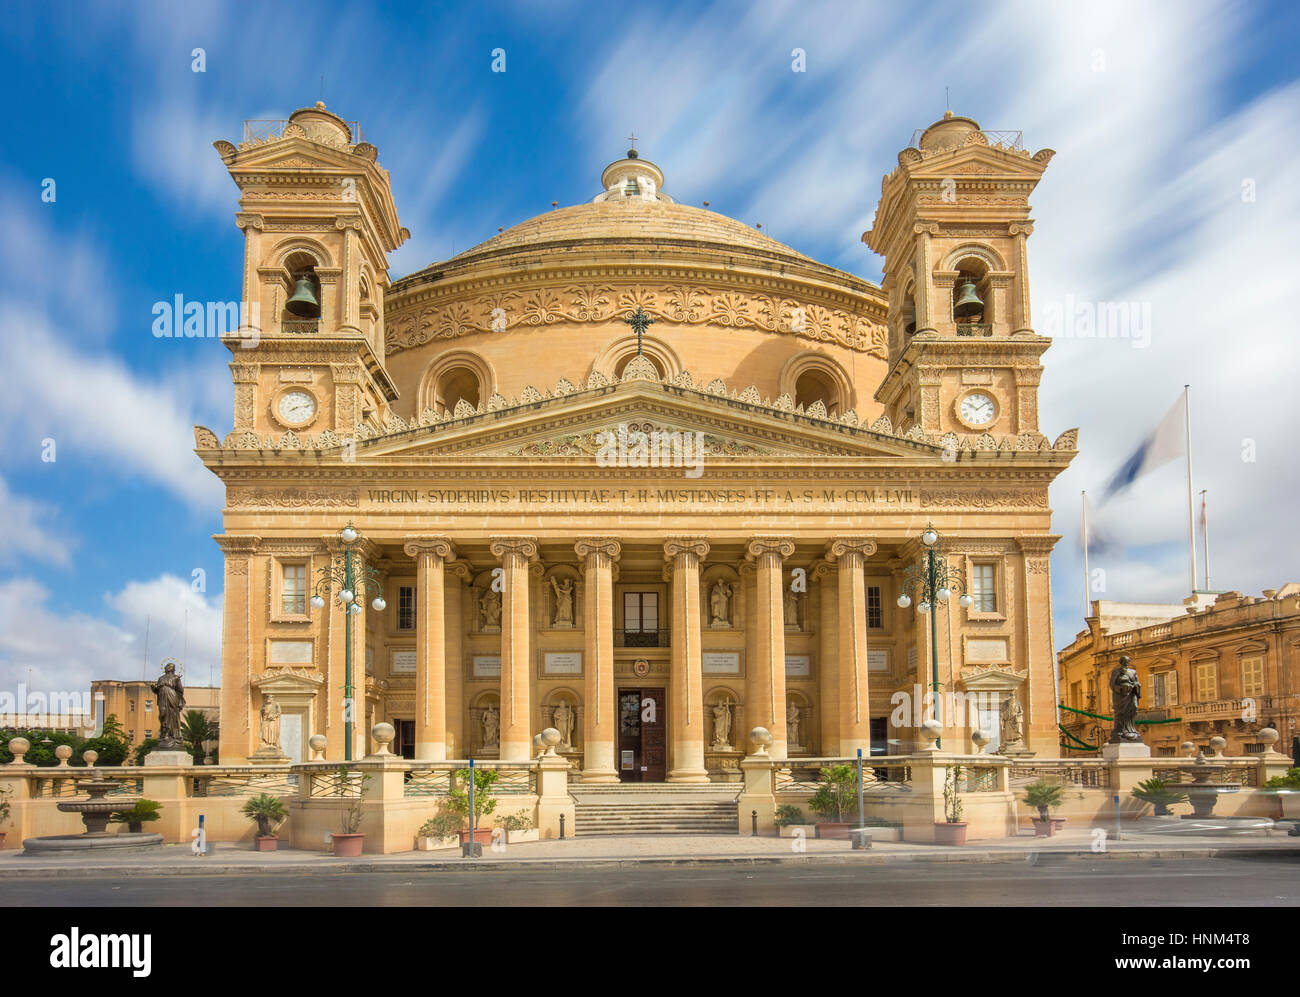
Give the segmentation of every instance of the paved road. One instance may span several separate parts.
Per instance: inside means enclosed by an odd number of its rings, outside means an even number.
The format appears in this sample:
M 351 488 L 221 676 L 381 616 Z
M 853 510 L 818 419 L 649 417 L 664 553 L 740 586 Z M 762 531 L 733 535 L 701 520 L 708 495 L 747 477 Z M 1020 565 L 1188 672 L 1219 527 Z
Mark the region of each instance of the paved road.
M 1300 906 L 1300 862 L 1274 858 L 1220 858 L 1159 862 L 1052 862 L 999 865 L 926 864 L 891 867 L 828 867 L 599 869 L 512 873 L 506 871 L 237 876 L 190 876 L 83 879 L 7 880 L 0 891 L 0 906 L 190 906 L 200 900 L 206 906 L 464 905 L 481 906 L 683 905 L 890 906 L 1113 906 L 1118 891 L 1132 903 L 1171 906 Z

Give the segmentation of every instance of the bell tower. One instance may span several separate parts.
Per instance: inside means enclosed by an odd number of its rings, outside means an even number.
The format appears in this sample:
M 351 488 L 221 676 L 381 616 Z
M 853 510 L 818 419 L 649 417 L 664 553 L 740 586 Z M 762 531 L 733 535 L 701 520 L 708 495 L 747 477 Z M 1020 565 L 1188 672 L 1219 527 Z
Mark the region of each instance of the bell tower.
M 1032 231 L 1028 199 L 1054 153 L 1047 148 L 1031 156 L 1023 150 L 1019 132 L 984 132 L 974 120 L 949 113 L 921 133 L 898 155 L 898 167 L 884 178 L 873 227 L 862 240 L 885 260 L 883 287 L 889 296 L 889 372 L 874 395 L 895 427 L 903 431 L 917 425 L 926 433 L 1015 435 L 1038 432 L 1037 390 L 1042 368 L 1039 360 L 1051 341 L 1034 333 L 1031 324 L 1026 240 Z
M 384 364 L 384 295 L 389 285 L 387 255 L 410 237 L 398 220 L 388 172 L 377 164 L 377 148 L 361 139 L 357 129 L 319 104 L 294 111 L 286 121 L 246 122 L 244 140 L 237 146 L 224 140 L 213 143 L 241 192 L 236 222 L 245 235 L 243 298 L 247 312 L 240 332 L 222 337 L 234 355 L 230 364 L 235 387 L 234 432 L 265 436 L 333 434 L 350 438 L 363 423 L 381 427 L 397 392 Z

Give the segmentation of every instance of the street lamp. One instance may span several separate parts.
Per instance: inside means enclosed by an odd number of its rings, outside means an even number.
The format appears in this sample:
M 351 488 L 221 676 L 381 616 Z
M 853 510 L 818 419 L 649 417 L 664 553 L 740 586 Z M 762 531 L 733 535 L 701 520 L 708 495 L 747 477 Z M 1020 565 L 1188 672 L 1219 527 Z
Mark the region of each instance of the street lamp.
M 964 575 L 961 569 L 951 566 L 946 558 L 939 556 L 936 549 L 940 536 L 932 526 L 928 525 L 919 538 L 925 550 L 921 561 L 909 567 L 901 580 L 902 593 L 896 602 L 900 608 L 908 608 L 913 601 L 906 590 L 910 590 L 918 600 L 917 611 L 930 616 L 931 670 L 931 687 L 936 704 L 940 693 L 938 669 L 937 627 L 937 613 L 931 611 L 936 604 L 948 604 L 955 590 L 960 593 L 958 604 L 964 609 L 973 605 L 973 600 L 966 590 Z M 936 747 L 941 746 L 941 741 L 936 739 Z
M 331 559 L 330 563 L 321 567 L 311 605 L 318 610 L 325 608 L 328 595 L 334 587 L 338 588 L 337 600 L 344 611 L 345 631 L 345 687 L 344 691 L 345 761 L 352 761 L 354 714 L 352 617 L 363 612 L 365 595 L 371 591 L 375 594 L 370 606 L 379 613 L 386 608 L 378 573 L 372 566 L 355 564 L 353 547 L 360 535 L 350 522 L 338 533 L 344 547 L 342 556 Z

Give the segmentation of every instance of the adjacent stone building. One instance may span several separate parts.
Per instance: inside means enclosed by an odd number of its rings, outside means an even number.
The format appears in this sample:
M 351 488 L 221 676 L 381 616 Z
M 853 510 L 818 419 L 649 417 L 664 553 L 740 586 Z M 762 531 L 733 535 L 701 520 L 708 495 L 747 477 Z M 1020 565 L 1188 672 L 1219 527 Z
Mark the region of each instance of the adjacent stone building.
M 1015 700 L 1027 750 L 1058 754 L 1049 557 L 1054 544 L 1047 488 L 1077 451 L 1074 429 L 1048 439 L 1037 420 L 1041 359 L 1050 342 L 1032 330 L 1027 253 L 1030 195 L 1053 153 L 1024 151 L 1018 134 L 988 132 L 952 114 L 919 134 L 884 180 L 873 228 L 862 239 L 886 261 L 881 286 L 815 261 L 731 218 L 673 200 L 663 170 L 632 152 L 605 168 L 592 202 L 547 211 L 449 259 L 392 282 L 386 257 L 407 238 L 375 147 L 319 103 L 239 143 L 215 143 L 241 194 L 237 221 L 245 236 L 244 298 L 256 306 L 254 325 L 227 336 L 234 387 L 233 428 L 223 434 L 196 426 L 196 454 L 226 486 L 221 760 L 234 764 L 259 749 L 259 714 L 269 695 L 280 706 L 283 749 L 304 760 L 310 735 L 325 735 L 328 759 L 364 755 L 373 722 L 393 723 L 399 751 L 414 758 L 530 757 L 537 732 L 554 726 L 583 781 L 734 779 L 752 727 L 769 728 L 778 756 L 910 750 L 918 740 L 913 711 L 897 704 L 932 683 L 929 616 L 898 604 L 906 571 L 922 556 L 921 531 L 933 524 L 942 561 L 964 574 L 973 604 L 940 603 L 936 632 L 941 690 L 983 693 L 979 725 L 996 728 L 1002 704 Z M 382 588 L 341 604 L 339 582 L 317 586 L 345 553 Z M 966 719 L 946 716 L 948 744 L 971 745 Z
M 1139 720 L 1176 722 L 1148 723 L 1139 728 L 1155 755 L 1174 756 L 1186 740 L 1213 754 L 1210 738 L 1223 737 L 1227 755 L 1248 755 L 1266 750 L 1257 733 L 1267 725 L 1279 730 L 1278 750 L 1288 754 L 1300 726 L 1300 586 L 1293 582 L 1277 590 L 1265 590 L 1262 597 L 1247 597 L 1238 592 L 1196 595 L 1183 605 L 1125 604 L 1094 600 L 1086 628 L 1058 655 L 1063 699 L 1062 724 L 1076 753 L 1086 755 L 1083 745 L 1100 745 L 1109 735 L 1110 724 L 1085 714 L 1110 715 L 1108 676 L 1122 654 L 1128 654 L 1143 687 Z

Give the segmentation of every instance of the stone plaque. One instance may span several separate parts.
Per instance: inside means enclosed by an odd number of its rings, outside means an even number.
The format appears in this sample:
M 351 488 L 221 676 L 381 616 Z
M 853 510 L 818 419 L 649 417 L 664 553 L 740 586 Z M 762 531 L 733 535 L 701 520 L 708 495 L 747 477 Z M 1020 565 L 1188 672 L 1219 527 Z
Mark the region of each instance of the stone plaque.
M 274 664 L 312 664 L 312 656 L 313 642 L 300 640 L 271 640 L 270 645 L 270 661 Z
M 701 656 L 701 665 L 702 673 L 709 674 L 740 674 L 740 653 L 736 651 L 717 651 L 715 652 L 703 652 Z
M 472 660 L 472 674 L 476 677 L 501 677 L 501 657 L 497 655 L 475 655 Z
M 869 672 L 887 672 L 890 670 L 889 661 L 889 653 L 887 649 L 869 649 L 867 653 L 868 667 Z
M 982 638 L 967 640 L 965 648 L 965 659 L 967 663 L 999 663 L 1009 661 L 1007 638 Z
M 392 650 L 390 661 L 390 674 L 414 674 L 417 669 L 417 651 L 413 650 Z
M 582 651 L 566 651 L 564 652 L 545 652 L 543 662 L 543 673 L 547 675 L 576 675 L 582 673 Z
M 787 676 L 792 677 L 808 677 L 811 673 L 811 664 L 809 655 L 787 655 L 785 659 L 785 671 Z

